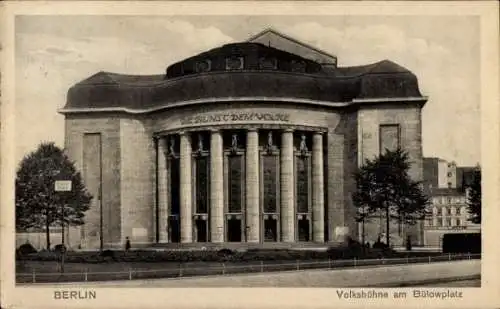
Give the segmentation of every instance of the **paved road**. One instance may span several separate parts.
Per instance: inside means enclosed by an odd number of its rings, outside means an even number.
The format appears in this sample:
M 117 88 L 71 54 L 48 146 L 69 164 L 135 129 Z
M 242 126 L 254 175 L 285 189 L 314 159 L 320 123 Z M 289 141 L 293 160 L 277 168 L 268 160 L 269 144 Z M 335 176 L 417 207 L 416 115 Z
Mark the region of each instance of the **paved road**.
M 252 287 L 393 287 L 402 286 L 406 283 L 413 282 L 412 286 L 423 286 L 422 282 L 430 283 L 439 282 L 446 278 L 455 278 L 480 275 L 480 260 L 445 262 L 426 264 L 416 264 L 376 267 L 362 267 L 354 269 L 318 270 L 293 271 L 289 272 L 247 274 L 175 279 L 135 280 L 126 281 L 104 282 L 71 283 L 72 286 L 82 286 L 133 287 Z M 48 286 L 60 286 L 65 284 L 44 284 Z M 450 286 L 449 282 L 444 286 Z

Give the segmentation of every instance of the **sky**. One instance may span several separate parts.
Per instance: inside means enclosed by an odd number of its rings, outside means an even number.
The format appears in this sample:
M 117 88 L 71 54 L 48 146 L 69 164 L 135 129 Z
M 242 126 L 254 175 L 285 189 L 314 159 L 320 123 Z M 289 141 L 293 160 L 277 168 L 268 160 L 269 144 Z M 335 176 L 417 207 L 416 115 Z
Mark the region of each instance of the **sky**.
M 480 162 L 480 37 L 479 18 L 471 16 L 226 16 L 128 16 L 16 16 L 15 26 L 16 96 L 16 157 L 17 161 L 43 141 L 53 141 L 64 147 L 64 117 L 56 112 L 65 105 L 67 91 L 74 84 L 100 71 L 130 74 L 163 74 L 168 65 L 198 53 L 230 42 L 243 41 L 266 28 L 272 28 L 337 56 L 339 66 L 361 65 L 389 59 L 407 68 L 416 74 L 422 94 L 430 98 L 422 113 L 423 155 L 429 157 L 439 157 L 461 165 L 472 166 Z

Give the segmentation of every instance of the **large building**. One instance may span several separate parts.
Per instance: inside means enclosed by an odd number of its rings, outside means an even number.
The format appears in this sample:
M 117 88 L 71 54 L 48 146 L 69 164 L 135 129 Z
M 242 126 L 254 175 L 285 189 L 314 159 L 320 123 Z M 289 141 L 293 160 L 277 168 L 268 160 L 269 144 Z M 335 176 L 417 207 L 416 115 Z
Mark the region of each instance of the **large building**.
M 373 157 L 386 148 L 393 149 L 399 146 L 408 151 L 412 164 L 410 174 L 416 181 L 423 178 L 421 131 L 421 111 L 426 101 L 419 91 L 417 77 L 410 71 L 388 60 L 357 67 L 338 67 L 336 57 L 273 30 L 266 30 L 246 41 L 217 47 L 168 66 L 164 74 L 153 76 L 134 76 L 100 72 L 74 85 L 68 92 L 66 105 L 59 111 L 65 115 L 65 148 L 82 172 L 87 188 L 95 198 L 87 214 L 78 245 L 87 248 L 122 246 L 128 236 L 133 246 L 202 246 L 292 246 L 296 244 L 324 244 L 359 237 L 351 197 L 354 184 L 352 174 L 365 158 Z M 418 243 L 422 242 L 421 233 L 409 230 Z

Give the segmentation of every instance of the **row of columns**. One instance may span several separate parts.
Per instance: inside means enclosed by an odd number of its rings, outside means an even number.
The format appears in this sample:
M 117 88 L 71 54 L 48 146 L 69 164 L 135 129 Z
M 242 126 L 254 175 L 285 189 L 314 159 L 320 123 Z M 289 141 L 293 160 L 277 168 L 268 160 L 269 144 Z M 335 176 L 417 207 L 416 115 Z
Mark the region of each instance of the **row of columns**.
M 296 219 L 295 214 L 295 190 L 293 130 L 285 130 L 282 134 L 281 142 L 280 163 L 281 203 L 280 207 L 281 227 L 281 241 L 286 242 L 295 242 Z M 248 129 L 247 134 L 245 179 L 246 199 L 246 208 L 247 242 L 256 243 L 260 242 L 261 221 L 260 217 L 259 152 L 259 137 L 257 129 Z M 211 242 L 218 243 L 224 242 L 224 200 L 223 139 L 220 130 L 213 130 L 211 134 L 210 161 L 210 233 Z M 189 243 L 193 241 L 192 175 L 192 152 L 190 135 L 186 133 L 180 133 L 180 217 L 181 229 L 180 233 L 181 243 Z M 324 201 L 323 138 L 321 132 L 315 132 L 313 136 L 312 155 L 312 210 L 313 242 L 324 242 Z M 160 138 L 158 145 L 159 159 L 157 163 L 158 172 L 159 242 L 167 242 L 168 202 L 167 194 L 169 186 L 168 182 L 166 160 L 161 155 L 167 153 L 167 146 L 164 138 Z

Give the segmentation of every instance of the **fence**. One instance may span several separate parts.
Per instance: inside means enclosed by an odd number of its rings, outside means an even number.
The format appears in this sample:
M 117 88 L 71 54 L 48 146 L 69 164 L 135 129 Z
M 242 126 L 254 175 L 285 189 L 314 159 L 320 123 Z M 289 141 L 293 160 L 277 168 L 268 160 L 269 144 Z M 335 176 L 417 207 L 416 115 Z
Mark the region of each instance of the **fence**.
M 35 272 L 29 273 L 20 273 L 16 274 L 16 283 L 68 282 L 77 282 L 100 281 L 144 279 L 165 278 L 175 278 L 249 273 L 278 272 L 276 271 L 296 271 L 312 269 L 329 269 L 365 267 L 387 265 L 401 265 L 415 263 L 427 263 L 451 261 L 481 259 L 481 254 L 445 254 L 447 255 L 417 257 L 366 259 L 359 259 L 337 260 L 333 259 L 323 260 L 310 260 L 304 261 L 298 260 L 293 262 L 287 261 L 253 261 L 233 263 L 222 263 L 216 266 L 202 267 L 189 267 L 189 264 L 180 264 L 170 268 L 144 270 L 131 268 L 127 270 L 112 272 L 91 272 L 85 269 L 80 272 L 54 273 Z

